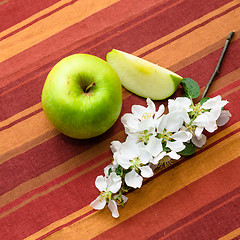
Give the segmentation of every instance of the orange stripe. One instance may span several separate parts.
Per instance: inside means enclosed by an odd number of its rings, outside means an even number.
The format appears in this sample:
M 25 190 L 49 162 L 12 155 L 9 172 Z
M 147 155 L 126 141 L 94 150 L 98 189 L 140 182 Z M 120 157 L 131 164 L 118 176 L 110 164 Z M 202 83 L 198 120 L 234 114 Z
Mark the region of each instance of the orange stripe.
M 0 122 L 0 128 L 4 127 L 28 115 L 41 108 L 41 103 L 39 103 L 35 104 L 35 105 L 28 108 L 23 111 L 20 112 L 9 118 L 5 120 Z
M 0 133 L 0 163 L 2 163 L 13 157 L 26 151 L 57 135 L 58 131 L 54 129 L 45 117 L 44 113 L 41 112 L 1 132 Z M 221 78 L 214 84 L 210 90 L 210 94 L 220 89 L 226 85 L 234 81 L 238 80 L 240 68 L 230 73 Z M 1 125 L 9 124 L 15 120 L 27 115 L 31 112 L 31 108 L 33 110 L 41 105 L 36 104 L 29 109 L 27 109 L 20 113 L 2 122 Z M 123 99 L 125 99 L 132 94 L 124 89 L 123 90 Z M 19 138 L 15 137 L 24 130 L 26 135 L 23 135 Z M 39 119 L 43 119 L 40 123 Z M 32 129 L 35 131 L 32 134 Z M 12 138 L 8 136 L 15 136 Z
M 169 237 L 170 236 L 171 236 L 175 233 L 188 226 L 199 220 L 205 216 L 206 216 L 213 212 L 222 207 L 230 202 L 231 202 L 240 197 L 240 194 L 238 194 L 233 197 L 229 199 L 228 199 L 215 207 L 210 209 L 209 211 L 203 212 L 205 213 L 198 216 L 177 228 L 172 231 L 168 234 L 165 235 L 160 239 L 163 240 Z
M 37 177 L 27 181 L 23 183 L 9 192 L 5 193 L 4 195 L 0 196 L 0 207 L 1 207 L 8 203 L 13 201 L 27 192 L 31 190 L 39 187 L 55 179 L 84 164 L 90 161 L 97 156 L 109 151 L 109 146 L 110 142 L 117 139 L 120 141 L 124 141 L 124 140 L 126 136 L 123 130 L 108 139 L 97 144 L 93 147 L 91 149 L 87 150 L 52 169 L 44 173 Z M 39 177 L 42 178 L 40 182 L 38 181 Z
M 61 176 L 87 162 L 94 158 L 96 151 L 99 155 L 107 151 L 108 148 L 107 143 L 116 139 L 123 141 L 125 137 L 125 133 L 123 131 L 118 134 L 85 152 L 75 157 L 70 159 L 62 164 L 46 172 L 35 178 L 25 182 L 12 190 L 6 193 L 0 197 L 0 207 L 1 207 L 23 195 L 27 192 L 39 187 Z M 220 139 L 228 134 L 232 132 L 240 127 L 240 122 L 238 122 L 228 128 L 224 129 L 209 139 L 204 147 L 205 147 Z M 37 180 L 40 176 L 42 180 L 40 184 Z M 106 162 L 110 159 L 106 159 L 101 164 Z M 98 163 L 92 168 L 92 169 L 98 166 Z M 79 166 L 79 159 L 81 159 L 81 163 Z M 18 207 L 17 207 L 13 209 L 18 209 Z M 91 169 L 89 167 L 88 171 Z M 8 213 L 4 214 L 4 216 Z M 69 180 L 66 181 L 69 182 Z M 78 173 L 81 174 L 83 173 Z M 34 198 L 35 200 L 35 195 Z
M 4 163 L 11 158 L 25 152 L 30 149 L 38 145 L 59 134 L 59 133 L 49 122 L 45 116 L 44 112 L 40 112 L 35 115 L 7 129 L 0 132 L 0 164 Z M 124 91 L 123 94 L 123 99 L 127 98 L 131 93 Z
M 239 228 L 235 230 L 220 238 L 218 239 L 221 240 L 229 240 L 234 238 L 240 236 L 240 228 Z
M 25 240 L 35 240 L 39 238 L 49 232 L 50 232 L 59 226 L 61 226 L 66 222 L 70 222 L 75 219 L 82 216 L 87 213 L 93 210 L 92 209 L 90 206 L 87 206 L 85 207 L 62 219 L 53 223 L 42 229 L 36 233 L 24 239 Z
M 1 207 L 8 203 L 13 201 L 19 197 L 23 195 L 28 191 L 41 186 L 46 183 L 60 176 L 77 167 L 76 163 L 76 159 L 81 158 L 81 162 L 84 163 L 93 158 L 94 156 L 90 153 L 97 152 L 100 154 L 106 151 L 105 147 L 107 144 L 103 142 L 91 149 L 69 160 L 62 164 L 57 167 L 50 170 L 41 175 L 44 180 L 40 186 L 39 183 L 35 178 L 28 181 L 15 188 L 11 191 L 6 193 L 0 197 L 0 207 Z M 216 141 L 231 132 L 239 128 L 240 124 L 239 121 L 230 127 L 223 130 L 215 135 L 209 139 L 206 144 L 203 148 L 210 144 L 214 141 Z M 125 133 L 122 131 L 106 141 L 110 142 L 115 139 L 117 139 L 120 141 L 124 141 Z M 24 146 L 24 150 L 30 149 L 25 144 Z M 36 145 L 36 141 L 33 141 L 32 146 Z M 234 75 L 230 74 L 227 76 L 231 77 Z M 44 138 L 45 142 L 48 139 Z M 14 194 L 14 200 L 12 197 Z M 129 93 L 125 92 L 128 94 L 131 94 Z
M 178 64 L 177 68 L 175 66 L 174 70 L 179 69 L 208 54 L 216 50 L 216 43 L 218 47 L 220 38 L 223 45 L 229 32 L 230 32 L 234 29 L 236 32 L 240 30 L 240 17 L 239 19 L 240 11 L 239 7 L 232 11 L 216 19 L 186 35 L 155 51 L 145 56 L 144 59 L 149 60 L 161 66 L 166 67 L 173 66 Z M 169 57 L 169 53 L 175 53 L 170 55 L 172 56 Z M 203 54 L 204 49 L 208 49 Z M 217 30 L 221 27 L 221 31 Z M 236 40 L 237 36 L 233 39 Z
M 78 173 L 64 181 L 48 189 L 47 190 L 33 196 L 29 198 L 25 201 L 7 211 L 0 215 L 0 219 L 15 211 L 24 206 L 30 202 L 53 191 L 58 188 L 59 188 L 64 185 L 70 182 L 79 177 L 87 172 L 91 171 L 91 170 L 100 166 L 106 162 L 110 160 L 109 156 L 108 159 L 104 159 L 104 160 L 98 162 L 90 167 L 86 168 L 82 171 L 79 173 Z
M 101 1 L 101 4 L 93 0 L 89 0 L 87 1 L 83 0 L 79 0 L 71 5 L 64 8 L 42 20 L 37 22 L 36 23 L 8 38 L 1 41 L 0 46 L 1 51 L 0 62 L 4 61 L 13 56 L 31 47 L 65 29 L 99 11 L 119 1 L 120 0 L 115 0 Z
M 4 0 L 0 2 L 0 6 L 10 1 L 11 0 Z
M 135 53 L 133 54 L 138 56 L 143 54 L 149 50 L 154 48 L 155 47 L 165 43 L 174 38 L 177 36 L 178 36 L 204 22 L 221 13 L 224 12 L 232 7 L 233 7 L 240 3 L 239 2 L 238 0 L 235 0 L 228 3 L 217 9 L 190 23 L 181 28 L 180 28 L 173 32 L 151 43 L 134 52 Z
M 73 0 L 62 0 L 58 2 L 39 12 L 22 21 L 7 29 L 1 32 L 0 33 L 0 38 L 1 38 L 15 31 L 28 24 L 41 17 L 45 15 L 67 3 L 71 2 Z M 4 0 L 7 1 L 9 0 Z
M 240 88 L 240 86 L 238 86 L 222 94 L 222 97 L 225 98 L 226 96 L 231 94 L 239 90 Z
M 15 154 L 19 154 L 23 151 L 18 149 L 21 147 L 24 147 L 24 151 L 28 151 L 27 144 L 34 140 L 39 139 L 35 144 L 38 144 L 46 140 L 43 134 L 49 133 L 52 137 L 57 135 L 58 133 L 48 121 L 45 116 L 43 112 L 40 112 L 28 119 L 15 125 L 8 129 L 1 131 L 0 134 L 1 143 L 0 150 L 1 153 L 0 164 L 4 162 L 8 159 L 13 156 L 12 151 L 13 149 Z M 30 148 L 34 147 L 31 144 Z
M 170 69 L 173 71 L 177 71 L 193 63 L 215 51 L 222 48 L 223 47 L 226 40 L 226 36 L 221 39 L 214 44 L 206 47 L 207 48 L 204 48 L 198 52 L 188 57 L 187 57 L 173 65 L 172 65 Z M 240 37 L 240 31 L 237 31 L 236 30 L 234 39 L 231 41 L 233 42 L 239 39 Z
M 151 206 L 155 203 L 179 190 L 204 176 L 234 159 L 240 155 L 240 151 L 238 144 L 240 137 L 240 132 L 226 139 L 206 151 L 201 153 L 167 172 L 154 179 L 145 185 L 140 189 L 128 194 L 129 200 L 125 207 L 120 210 L 120 219 L 113 219 L 108 209 L 101 211 L 95 212 L 75 223 L 56 232 L 45 239 L 90 239 L 113 227 L 138 213 Z M 39 237 L 38 233 L 31 236 L 32 240 L 35 236 Z M 56 227 L 60 226 L 56 222 L 56 225 L 52 224 L 52 227 Z M 235 152 L 231 150 L 235 148 Z M 48 232 L 44 232 L 45 235 Z

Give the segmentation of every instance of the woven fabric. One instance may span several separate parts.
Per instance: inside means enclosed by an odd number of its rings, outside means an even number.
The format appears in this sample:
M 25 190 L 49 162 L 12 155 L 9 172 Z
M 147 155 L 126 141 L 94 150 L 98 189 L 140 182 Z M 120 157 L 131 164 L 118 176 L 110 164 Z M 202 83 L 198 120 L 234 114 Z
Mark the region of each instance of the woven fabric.
M 0 240 L 37 239 L 66 240 L 109 239 L 187 240 L 240 239 L 240 121 L 240 2 L 236 0 L 125 0 L 53 0 L 49 1 L 17 0 L 0 0 L 0 172 Z M 49 123 L 41 107 L 41 92 L 48 73 L 59 60 L 74 53 L 89 53 L 106 60 L 106 54 L 114 48 L 130 53 L 169 69 L 184 77 L 189 77 L 198 82 L 202 93 L 215 68 L 228 34 L 234 30 L 235 34 L 226 54 L 219 74 L 210 89 L 208 96 L 220 95 L 230 103 L 225 107 L 233 114 L 230 121 L 208 137 L 207 144 L 192 156 L 183 158 L 166 169 L 158 169 L 154 177 L 145 182 L 142 188 L 131 192 L 127 195 L 129 199 L 125 206 L 119 209 L 120 215 L 118 219 L 112 218 L 109 210 L 95 211 L 88 205 L 100 194 L 94 185 L 95 178 L 103 173 L 104 167 L 112 161 L 112 155 L 109 147 L 112 140 L 124 141 L 126 137 L 123 127 L 119 118 L 112 128 L 99 137 L 87 140 L 72 139 L 61 134 Z M 132 104 L 140 104 L 147 106 L 145 100 L 123 89 L 123 106 L 121 115 L 131 111 Z M 179 88 L 171 98 L 182 95 Z M 156 101 L 156 104 L 166 104 L 166 101 Z

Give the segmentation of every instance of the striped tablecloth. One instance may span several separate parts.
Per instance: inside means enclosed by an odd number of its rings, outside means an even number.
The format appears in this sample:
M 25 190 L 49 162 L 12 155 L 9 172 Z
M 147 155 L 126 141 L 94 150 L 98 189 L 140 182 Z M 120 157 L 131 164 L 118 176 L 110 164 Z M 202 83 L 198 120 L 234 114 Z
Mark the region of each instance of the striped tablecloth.
M 29 0 L 0 0 L 0 184 L 0 240 L 37 239 L 63 240 L 108 239 L 156 239 L 187 240 L 240 239 L 240 131 L 240 96 L 240 0 L 234 0 L 60 0 L 39 1 Z M 193 156 L 183 158 L 167 169 L 158 170 L 155 176 L 146 182 L 143 187 L 128 194 L 129 202 L 120 210 L 120 218 L 113 219 L 109 210 L 95 211 L 89 205 L 99 194 L 94 184 L 96 176 L 103 174 L 104 167 L 111 162 L 112 156 L 109 146 L 112 140 L 124 141 L 126 136 L 119 118 L 115 125 L 103 135 L 89 140 L 78 140 L 69 138 L 61 134 L 48 122 L 41 108 L 41 91 L 48 72 L 63 57 L 76 53 L 89 53 L 105 59 L 106 53 L 114 48 L 133 54 L 176 72 L 182 76 L 195 79 L 203 90 L 215 67 L 228 34 L 234 30 L 235 35 L 229 47 L 219 75 L 215 80 L 209 92 L 210 96 L 220 95 L 229 102 L 226 109 L 230 110 L 232 117 L 224 127 L 220 127 L 214 134 L 208 134 L 207 144 Z M 121 115 L 130 111 L 132 104 L 145 104 L 145 99 L 138 97 L 123 89 L 123 106 Z M 172 97 L 180 95 L 179 89 Z

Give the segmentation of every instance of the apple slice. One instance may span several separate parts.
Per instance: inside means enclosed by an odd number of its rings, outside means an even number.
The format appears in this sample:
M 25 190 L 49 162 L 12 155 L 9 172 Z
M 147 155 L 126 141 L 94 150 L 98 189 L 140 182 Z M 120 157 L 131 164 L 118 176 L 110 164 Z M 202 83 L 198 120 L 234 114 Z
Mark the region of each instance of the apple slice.
M 114 49 L 108 53 L 106 57 L 107 61 L 113 68 L 118 74 L 122 84 L 125 88 L 133 93 L 142 97 L 149 98 L 156 100 L 161 100 L 166 98 L 172 95 L 176 90 L 178 86 L 182 80 L 182 77 L 175 73 L 169 70 L 164 68 L 145 60 L 130 54 L 124 52 L 119 50 Z

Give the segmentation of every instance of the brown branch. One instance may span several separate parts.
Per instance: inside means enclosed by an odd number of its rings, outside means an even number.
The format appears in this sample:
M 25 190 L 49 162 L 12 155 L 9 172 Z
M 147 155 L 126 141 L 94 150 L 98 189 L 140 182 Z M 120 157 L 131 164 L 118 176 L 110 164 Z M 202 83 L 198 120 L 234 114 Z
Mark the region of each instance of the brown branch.
M 201 99 L 203 99 L 206 95 L 210 87 L 210 86 L 214 79 L 219 73 L 221 65 L 225 55 L 227 49 L 234 35 L 234 31 L 232 31 L 232 32 L 228 34 L 225 44 L 220 57 L 216 67 L 208 83 L 207 84 L 205 89 L 202 95 Z

